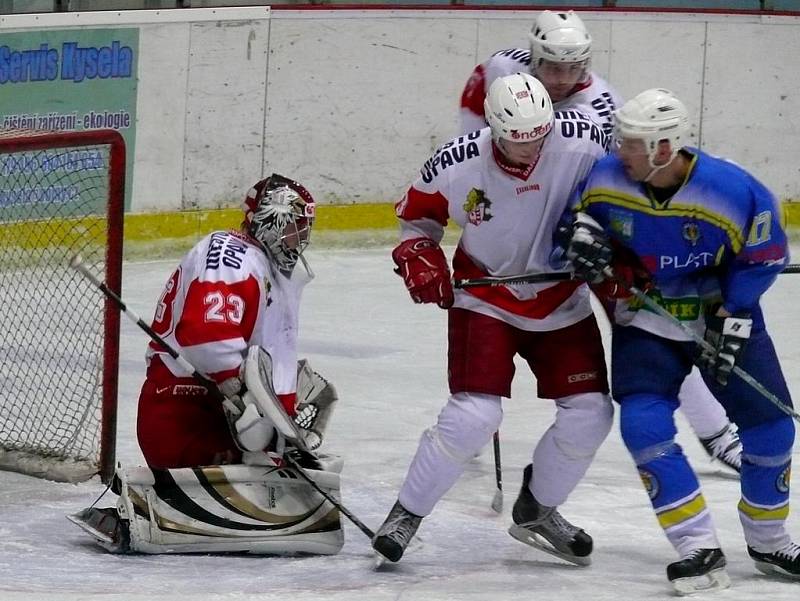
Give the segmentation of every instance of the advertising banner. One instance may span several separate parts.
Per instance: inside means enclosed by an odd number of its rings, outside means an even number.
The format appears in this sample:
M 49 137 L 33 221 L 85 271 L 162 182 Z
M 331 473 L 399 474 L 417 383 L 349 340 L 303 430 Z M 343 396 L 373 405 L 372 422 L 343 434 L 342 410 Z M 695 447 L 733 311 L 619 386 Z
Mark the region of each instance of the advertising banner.
M 18 130 L 77 131 L 108 128 L 118 130 L 125 140 L 127 155 L 126 178 L 126 209 L 130 206 L 131 188 L 136 126 L 138 28 L 97 28 L 99 29 L 41 30 L 0 34 L 0 130 Z M 61 206 L 60 214 L 68 216 L 70 203 L 77 212 L 94 211 L 98 208 L 79 203 L 83 186 L 97 186 L 97 177 L 107 170 L 106 156 L 89 149 L 71 155 L 53 151 L 28 155 L 0 155 L 0 221 L 30 212 L 21 210 L 23 205 L 46 204 L 55 197 Z M 69 179 L 68 185 L 54 183 L 54 178 L 63 179 Z

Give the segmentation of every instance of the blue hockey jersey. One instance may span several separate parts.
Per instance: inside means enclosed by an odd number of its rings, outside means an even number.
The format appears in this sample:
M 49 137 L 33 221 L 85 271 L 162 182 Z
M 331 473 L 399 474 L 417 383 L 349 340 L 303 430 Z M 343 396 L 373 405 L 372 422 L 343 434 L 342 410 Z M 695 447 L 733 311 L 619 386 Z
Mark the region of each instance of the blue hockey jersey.
M 673 196 L 660 203 L 646 184 L 628 179 L 620 160 L 614 155 L 607 156 L 595 165 L 576 198 L 574 210 L 586 212 L 599 222 L 613 240 L 634 252 L 652 275 L 656 287 L 650 294 L 676 317 L 700 333 L 704 327 L 704 311 L 709 305 L 720 302 L 729 312 L 754 311 L 759 319 L 758 301 L 788 261 L 787 238 L 781 223 L 779 204 L 775 196 L 751 175 L 735 164 L 694 149 L 686 149 L 694 156 L 686 180 Z M 618 304 L 615 317 L 620 325 L 633 325 L 674 340 L 689 339 L 679 326 L 647 310 L 635 299 Z

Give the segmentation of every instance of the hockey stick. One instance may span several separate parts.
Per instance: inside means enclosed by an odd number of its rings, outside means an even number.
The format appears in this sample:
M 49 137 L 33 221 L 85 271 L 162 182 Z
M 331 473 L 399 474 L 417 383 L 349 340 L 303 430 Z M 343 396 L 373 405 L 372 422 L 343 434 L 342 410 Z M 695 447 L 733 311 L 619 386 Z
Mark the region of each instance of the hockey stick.
M 645 305 L 654 312 L 680 327 L 698 346 L 707 351 L 714 352 L 714 347 L 685 323 L 679 320 L 663 307 L 637 287 L 624 281 L 616 276 L 608 266 L 605 271 L 605 276 L 630 292 Z M 746 371 L 740 367 L 734 364 L 731 371 L 749 385 L 783 412 L 800 422 L 800 415 L 780 399 Z M 800 271 L 784 271 L 788 273 L 800 273 Z M 787 267 L 800 267 L 795 265 L 791 265 Z
M 493 436 L 493 449 L 495 472 L 496 485 L 497 489 L 492 500 L 491 507 L 496 513 L 501 513 L 503 508 L 502 472 L 501 465 L 501 456 L 499 430 L 496 430 Z
M 520 274 L 508 276 L 490 276 L 475 278 L 457 279 L 453 281 L 454 288 L 467 288 L 481 286 L 497 286 L 509 284 L 534 283 L 566 281 L 576 279 L 574 272 L 550 272 L 548 273 L 536 273 Z
M 207 387 L 216 400 L 223 402 L 225 398 L 215 381 L 198 371 L 135 313 L 129 309 L 121 298 L 93 275 L 84 264 L 80 255 L 75 255 L 71 260 L 69 265 L 90 281 L 97 288 L 117 305 L 119 309 L 152 339 L 164 348 L 170 356 L 174 359 L 188 372 Z M 304 470 L 293 457 L 287 454 L 283 456 L 288 464 L 325 499 L 343 514 L 366 535 L 371 539 L 374 538 L 374 532 L 345 507 L 327 492 L 322 489 Z
M 508 276 L 489 276 L 477 278 L 473 278 L 457 279 L 453 281 L 454 288 L 466 288 L 484 286 L 499 286 L 509 284 L 540 283 L 566 281 L 578 279 L 573 272 L 544 272 L 542 273 L 534 273 L 520 274 Z M 800 274 L 800 264 L 788 264 L 781 274 Z
M 210 386 L 215 384 L 211 379 L 199 372 L 172 348 L 148 325 L 137 315 L 128 309 L 126 305 L 121 298 L 93 275 L 84 264 L 82 257 L 78 254 L 71 259 L 69 266 L 77 271 L 87 279 L 117 305 L 120 310 L 129 318 L 153 340 L 162 346 L 172 358 L 176 360 L 183 369 L 191 373 L 193 377 Z

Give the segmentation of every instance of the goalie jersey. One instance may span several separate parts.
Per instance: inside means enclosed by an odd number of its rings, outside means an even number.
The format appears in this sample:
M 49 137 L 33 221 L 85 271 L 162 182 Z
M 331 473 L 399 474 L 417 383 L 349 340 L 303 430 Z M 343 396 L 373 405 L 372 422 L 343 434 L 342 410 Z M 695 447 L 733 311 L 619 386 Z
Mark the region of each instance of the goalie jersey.
M 208 235 L 187 254 L 168 281 L 158 302 L 152 328 L 171 346 L 193 366 L 219 383 L 236 375 L 250 345 L 258 345 L 271 354 L 273 362 L 273 385 L 278 396 L 294 395 L 296 386 L 297 360 L 296 346 L 299 306 L 302 289 L 310 279 L 304 270 L 295 269 L 290 278 L 277 270 L 257 243 L 244 234 L 232 230 L 214 232 Z M 156 356 L 176 378 L 191 376 L 154 340 L 147 349 L 148 366 Z
M 545 140 L 538 161 L 524 170 L 506 166 L 493 142 L 490 127 L 447 142 L 425 163 L 418 178 L 396 206 L 403 240 L 426 236 L 440 243 L 449 218 L 463 228 L 453 262 L 453 272 L 456 279 L 554 271 L 549 262 L 553 247 L 553 232 L 572 195 L 597 159 L 604 156 L 608 141 L 601 129 L 586 116 L 574 113 L 573 117 L 556 116 L 554 127 Z M 575 281 L 556 283 L 530 284 L 455 289 L 455 306 L 484 314 L 528 331 L 550 331 L 574 324 L 592 314 L 588 288 Z
M 466 133 L 485 127 L 484 110 L 484 101 L 488 90 L 494 79 L 519 72 L 530 73 L 530 51 L 521 47 L 498 51 L 483 63 L 475 67 L 462 92 L 460 113 L 461 121 L 461 133 Z M 587 81 L 579 84 L 569 97 L 553 103 L 554 111 L 576 110 L 585 114 L 601 126 L 606 134 L 610 135 L 613 124 L 611 113 L 622 105 L 622 99 L 606 81 L 592 72 Z
M 788 262 L 787 238 L 780 221 L 779 205 L 774 195 L 752 176 L 732 162 L 712 156 L 696 149 L 686 149 L 693 157 L 687 181 L 669 198 L 659 202 L 647 185 L 629 180 L 620 159 L 612 155 L 599 162 L 592 171 L 577 202 L 577 210 L 590 214 L 618 244 L 633 251 L 652 276 L 656 287 L 650 294 L 676 317 L 703 335 L 705 309 L 721 301 L 731 314 L 741 311 L 753 311 L 754 322 L 764 322 L 758 307 L 759 299 Z M 688 335 L 678 326 L 647 310 L 642 310 L 636 299 L 617 303 L 615 318 L 620 325 L 632 325 L 673 340 L 689 340 Z

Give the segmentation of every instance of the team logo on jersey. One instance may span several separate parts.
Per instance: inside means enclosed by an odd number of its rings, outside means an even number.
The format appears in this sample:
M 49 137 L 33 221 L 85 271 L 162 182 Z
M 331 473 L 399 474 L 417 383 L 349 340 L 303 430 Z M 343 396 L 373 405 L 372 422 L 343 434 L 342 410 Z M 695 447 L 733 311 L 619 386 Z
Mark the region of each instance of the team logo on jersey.
M 656 476 L 651 472 L 640 468 L 638 471 L 644 487 L 651 500 L 656 498 L 660 491 L 660 485 Z
M 696 222 L 685 222 L 682 227 L 682 234 L 684 238 L 691 246 L 695 246 L 698 242 L 700 240 L 701 234 L 699 226 Z
M 633 216 L 630 212 L 614 209 L 609 210 L 609 227 L 621 240 L 629 241 L 633 238 L 634 232 Z
M 462 209 L 467 213 L 468 220 L 472 225 L 479 226 L 482 222 L 491 220 L 493 217 L 489 211 L 492 201 L 486 197 L 484 192 L 476 188 L 472 188 L 468 194 Z
M 776 481 L 776 487 L 779 492 L 783 494 L 788 494 L 790 489 L 791 464 L 787 466 L 781 473 L 778 477 Z

